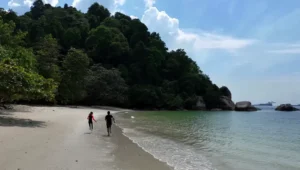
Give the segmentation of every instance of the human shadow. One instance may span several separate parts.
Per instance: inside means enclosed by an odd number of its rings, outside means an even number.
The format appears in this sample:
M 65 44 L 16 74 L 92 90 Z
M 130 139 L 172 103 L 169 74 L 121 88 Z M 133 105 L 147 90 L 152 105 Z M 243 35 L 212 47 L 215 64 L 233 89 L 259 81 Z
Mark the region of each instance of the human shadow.
M 11 115 L 11 112 L 6 111 L 2 110 L 0 110 L 0 116 L 5 115 Z
M 24 107 L 20 106 L 14 106 L 16 107 L 10 106 L 6 106 L 6 107 L 5 109 L 2 105 L 2 107 L 0 107 L 0 116 L 3 115 L 11 115 L 15 113 L 21 112 L 23 113 L 28 112 L 26 113 L 31 112 L 29 107 L 23 106 Z
M 29 119 L 25 119 L 15 118 L 11 117 L 3 116 L 0 115 L 0 126 L 11 127 L 19 127 L 36 128 L 42 128 L 46 126 L 45 122 L 41 121 L 37 121 Z
M 83 134 L 92 134 L 92 132 L 86 132 Z

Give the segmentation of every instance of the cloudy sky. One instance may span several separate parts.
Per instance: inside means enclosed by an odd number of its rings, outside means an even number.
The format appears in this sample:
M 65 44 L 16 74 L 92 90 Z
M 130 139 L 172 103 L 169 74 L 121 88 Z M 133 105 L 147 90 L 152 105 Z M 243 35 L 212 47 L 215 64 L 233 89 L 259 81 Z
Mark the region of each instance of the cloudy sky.
M 113 11 L 120 11 L 132 17 L 136 17 L 146 24 L 151 31 L 159 32 L 162 38 L 170 49 L 182 48 L 186 50 L 190 57 L 194 59 L 205 73 L 208 74 L 215 83 L 220 86 L 225 85 L 231 89 L 234 101 L 249 100 L 253 103 L 275 101 L 278 103 L 289 103 L 300 104 L 300 0 L 294 0 L 187 0 L 44 0 L 54 6 L 62 6 L 66 3 L 72 5 L 85 12 L 92 3 L 98 2 Z M 34 0 L 0 0 L 0 6 L 6 9 L 13 9 L 20 14 L 27 10 Z

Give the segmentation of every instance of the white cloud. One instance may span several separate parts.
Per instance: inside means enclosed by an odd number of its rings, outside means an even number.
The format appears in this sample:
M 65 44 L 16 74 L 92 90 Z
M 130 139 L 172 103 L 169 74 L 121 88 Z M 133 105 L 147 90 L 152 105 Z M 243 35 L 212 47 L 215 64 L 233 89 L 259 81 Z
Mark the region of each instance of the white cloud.
M 156 2 L 156 0 L 144 0 L 146 8 L 149 8 L 153 6 Z
M 86 12 L 91 5 L 96 2 L 102 5 L 107 8 L 113 13 L 117 11 L 121 11 L 117 8 L 124 5 L 126 1 L 127 0 L 74 0 L 72 4 L 73 7 L 75 7 L 80 10 L 84 12 Z
M 185 49 L 189 56 L 196 60 L 200 65 L 205 63 L 209 60 L 213 60 L 222 56 L 227 56 L 227 60 L 230 60 L 229 66 L 227 72 L 232 75 L 237 69 L 245 68 L 243 66 L 249 66 L 256 71 L 264 71 L 273 66 L 289 59 L 291 60 L 295 58 L 295 55 L 288 56 L 283 54 L 300 54 L 300 43 L 291 44 L 273 43 L 262 42 L 258 40 L 237 38 L 233 36 L 225 35 L 218 33 L 199 30 L 197 31 L 190 29 L 184 29 L 180 28 L 179 21 L 177 18 L 172 18 L 164 11 L 160 11 L 155 7 L 149 7 L 144 13 L 141 20 L 147 25 L 150 31 L 158 32 L 171 50 L 180 48 Z M 280 54 L 282 55 L 275 55 Z
M 295 54 L 300 54 L 300 44 L 298 43 L 275 43 L 270 50 L 267 50 L 267 53 L 276 54 L 281 54 L 279 55 L 286 54 L 290 54 L 288 55 Z
M 52 6 L 56 6 L 59 2 L 59 0 L 49 0 L 47 1 L 45 0 L 45 2 L 51 4 Z
M 29 11 L 30 7 L 31 7 L 35 0 L 11 0 L 8 2 L 8 6 L 12 9 L 19 14 L 22 14 L 28 11 Z M 52 6 L 56 6 L 59 2 L 59 0 L 44 0 L 42 1 L 46 4 L 51 4 Z
M 31 7 L 34 1 L 35 0 L 24 0 L 24 5 L 29 6 L 27 7 Z
M 46 4 L 51 4 L 52 6 L 56 6 L 59 2 L 59 0 L 44 0 L 42 1 Z M 33 6 L 31 5 L 36 1 L 34 0 L 24 0 L 23 3 L 25 5 L 29 7 Z
M 120 5 L 121 6 L 125 4 L 126 0 L 114 0 L 114 4 L 116 5 Z
M 14 2 L 14 0 L 10 0 L 8 3 L 8 6 L 11 7 L 16 7 L 21 6 L 21 4 L 17 2 Z
M 202 31 L 198 31 L 197 33 L 191 32 L 186 31 L 180 28 L 178 19 L 170 17 L 165 11 L 160 11 L 155 7 L 149 7 L 144 13 L 142 17 L 142 22 L 146 24 L 150 30 L 150 31 L 154 31 L 160 33 L 161 37 L 166 43 L 169 48 L 172 49 L 182 48 L 186 50 L 188 54 L 192 57 L 196 57 L 199 53 L 208 51 L 213 49 L 216 50 L 223 50 L 229 52 L 234 52 L 238 50 L 246 47 L 251 45 L 256 41 L 249 39 L 241 39 L 226 35 L 219 35 L 219 34 Z
M 300 49 L 299 48 L 295 48 L 293 49 L 285 49 L 273 50 L 269 50 L 268 53 L 279 54 L 300 54 Z
M 133 15 L 130 15 L 130 18 L 133 19 L 138 19 L 138 17 Z
M 244 39 L 246 40 L 241 39 L 237 39 L 229 36 L 219 35 L 206 32 L 204 32 L 200 34 L 187 33 L 180 30 L 179 31 L 179 35 L 177 38 L 178 42 L 182 41 L 193 42 L 195 48 L 200 49 L 220 49 L 231 50 L 243 48 L 253 43 L 254 41 L 255 40 L 250 40 Z
M 22 14 L 28 11 L 29 10 L 29 6 L 25 3 L 30 3 L 28 2 L 32 0 L 10 0 L 8 3 L 8 7 L 15 11 L 18 14 Z

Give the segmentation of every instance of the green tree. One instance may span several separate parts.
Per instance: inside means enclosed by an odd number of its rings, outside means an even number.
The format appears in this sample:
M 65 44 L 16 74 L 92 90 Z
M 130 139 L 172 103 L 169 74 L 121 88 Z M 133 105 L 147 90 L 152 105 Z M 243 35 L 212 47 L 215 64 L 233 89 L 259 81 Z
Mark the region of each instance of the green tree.
M 44 13 L 44 8 L 45 10 L 44 4 L 42 0 L 36 0 L 33 4 L 33 6 L 31 8 L 32 17 L 35 19 L 37 19 L 43 15 Z
M 130 27 L 132 31 L 132 32 L 131 36 L 129 40 L 130 47 L 134 47 L 137 43 L 142 42 L 146 44 L 149 42 L 149 38 L 150 34 L 146 25 L 142 23 L 139 19 L 133 19 L 130 23 Z
M 85 89 L 86 84 L 85 77 L 86 77 L 88 72 L 89 60 L 86 54 L 83 53 L 83 51 L 72 48 L 71 48 L 63 62 L 63 71 L 62 80 L 59 87 L 59 98 L 61 102 L 73 104 L 81 100 L 85 97 L 86 94 Z
M 88 10 L 87 15 L 91 28 L 95 28 L 99 26 L 101 23 L 103 21 L 108 17 L 110 16 L 110 11 L 109 13 L 108 9 L 103 6 L 98 4 L 99 3 L 96 3 L 92 4 L 90 8 Z
M 16 27 L 14 22 L 12 21 L 7 22 L 9 23 L 4 23 L 2 19 L 0 17 L 0 45 L 5 46 L 7 46 L 14 47 L 19 45 L 23 45 L 23 41 L 26 35 L 27 34 L 20 31 L 16 31 L 16 34 L 15 31 L 15 27 Z
M 68 49 L 72 47 L 77 48 L 79 48 L 81 45 L 81 39 L 82 39 L 80 30 L 79 29 L 74 27 L 75 28 L 71 28 L 67 29 L 65 33 L 64 32 L 64 36 L 63 39 L 65 48 Z
M 10 57 L 8 58 L 14 59 L 15 62 L 20 66 L 28 70 L 36 71 L 36 67 L 37 63 L 36 58 L 31 48 L 26 48 L 18 46 L 19 47 L 12 48 L 10 49 L 11 53 Z M 51 78 L 50 76 L 49 78 Z
M 59 50 L 59 46 L 56 40 L 50 35 L 48 35 L 42 39 L 37 43 L 35 48 L 36 52 L 37 59 L 38 63 L 38 70 L 39 74 L 46 78 L 51 78 L 58 82 L 60 81 L 60 70 L 58 64 L 58 59 L 60 55 Z
M 129 98 L 131 103 L 131 107 L 135 108 L 144 109 L 156 109 L 158 108 L 157 104 L 160 103 L 160 97 L 158 94 L 158 90 L 155 86 L 147 85 L 135 85 L 130 88 Z
M 120 30 L 121 30 L 121 23 L 119 22 L 120 21 L 112 17 L 109 17 L 107 18 L 100 24 L 106 26 L 107 27 L 116 28 Z
M 122 106 L 127 106 L 128 98 L 128 89 L 127 85 L 125 81 L 121 76 L 121 74 L 117 69 L 113 69 L 109 70 L 97 65 L 96 65 L 91 68 L 91 72 L 89 76 L 88 77 L 87 94 L 88 92 L 87 100 L 89 104 L 103 105 Z
M 97 63 L 111 64 L 115 66 L 122 62 L 125 59 L 121 58 L 125 55 L 126 56 L 129 50 L 128 42 L 124 36 L 118 29 L 114 28 L 109 28 L 104 26 L 100 26 L 90 31 L 89 36 L 86 41 L 86 46 L 88 50 L 89 56 L 93 58 L 93 60 Z
M 14 23 L 18 22 L 18 17 L 16 13 L 15 11 L 14 13 L 14 11 L 10 9 L 11 10 L 6 11 L 2 9 L 0 9 L 0 17 L 2 17 L 3 21 L 6 22 L 13 21 Z
M 54 95 L 56 88 L 56 84 L 50 79 L 45 79 L 41 76 L 33 72 L 24 69 L 16 64 L 13 60 L 9 59 L 4 59 L 0 64 L 0 103 L 9 102 L 16 100 L 28 100 L 28 101 L 32 100 L 43 99 L 49 101 L 54 101 Z

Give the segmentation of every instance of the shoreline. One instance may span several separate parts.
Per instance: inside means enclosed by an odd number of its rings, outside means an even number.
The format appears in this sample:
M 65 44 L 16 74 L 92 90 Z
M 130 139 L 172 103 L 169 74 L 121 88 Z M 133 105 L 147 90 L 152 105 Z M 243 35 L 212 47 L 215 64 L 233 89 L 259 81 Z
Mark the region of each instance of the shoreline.
M 119 125 L 114 125 L 112 128 L 114 133 L 111 137 L 112 141 L 115 145 L 116 146 L 113 152 L 113 154 L 115 157 L 115 161 L 118 167 L 125 170 L 154 170 L 152 169 L 159 170 L 173 170 L 174 168 L 170 166 L 166 163 L 159 160 L 132 141 L 131 139 L 123 134 L 122 129 Z M 114 113 L 117 114 L 119 113 Z

